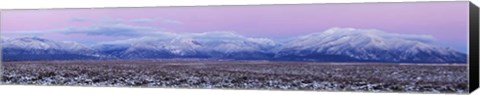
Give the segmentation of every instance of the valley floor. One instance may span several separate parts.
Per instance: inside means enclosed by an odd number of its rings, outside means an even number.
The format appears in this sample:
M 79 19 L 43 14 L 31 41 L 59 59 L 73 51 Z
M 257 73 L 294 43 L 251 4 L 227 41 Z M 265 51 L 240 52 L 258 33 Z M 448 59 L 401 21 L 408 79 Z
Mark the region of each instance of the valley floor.
M 365 91 L 388 92 L 431 92 L 435 93 L 439 92 L 450 93 L 468 93 L 467 65 L 409 65 L 387 64 L 358 64 L 350 63 L 346 64 L 326 63 L 288 62 L 246 61 L 211 61 L 205 60 L 192 61 L 172 60 L 166 61 L 144 60 L 142 61 L 45 61 L 23 62 L 6 62 L 2 63 L 4 69 L 2 77 L 2 84 L 55 85 L 84 86 L 117 86 L 140 87 L 163 87 L 186 88 L 211 88 L 234 89 L 258 89 L 281 90 L 311 90 L 334 91 Z

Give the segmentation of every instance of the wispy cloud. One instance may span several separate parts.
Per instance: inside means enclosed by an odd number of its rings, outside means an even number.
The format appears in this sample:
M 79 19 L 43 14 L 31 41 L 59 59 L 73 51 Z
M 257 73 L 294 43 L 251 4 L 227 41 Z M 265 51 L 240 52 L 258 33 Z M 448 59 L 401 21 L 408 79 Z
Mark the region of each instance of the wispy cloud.
M 157 20 L 158 19 L 147 18 L 144 18 L 140 19 L 134 19 L 129 21 L 129 22 L 134 23 L 142 24 L 156 22 Z
M 90 19 L 82 18 L 73 18 L 68 21 L 73 22 L 88 22 L 89 20 Z
M 417 41 L 425 43 L 430 43 L 436 41 L 436 40 L 432 35 L 414 34 L 401 34 L 393 32 L 389 32 L 376 29 L 364 29 L 350 28 L 346 28 L 334 27 L 324 31 L 327 32 L 329 34 L 355 34 L 353 35 L 366 34 L 376 36 L 383 38 L 390 39 L 399 39 L 408 40 Z M 315 32 L 314 34 L 316 34 Z
M 90 27 L 80 28 L 68 28 L 61 30 L 58 31 L 65 34 L 83 34 L 97 36 L 97 35 L 104 36 L 124 36 L 135 37 L 147 35 L 151 32 L 157 31 L 159 29 L 148 27 L 135 26 L 123 24 L 115 24 L 113 25 L 103 25 Z
M 143 18 L 139 19 L 134 19 L 130 20 L 127 22 L 125 23 L 140 24 L 154 23 L 158 22 L 163 24 L 178 25 L 183 24 L 183 22 L 177 20 L 169 19 L 165 19 L 149 18 Z
M 389 34 L 386 33 L 382 35 L 385 36 L 387 38 L 399 38 L 407 40 L 413 40 L 422 42 L 427 43 L 431 43 L 435 41 L 436 40 L 433 36 L 429 35 L 410 35 L 404 34 L 388 33 Z
M 176 25 L 183 24 L 183 22 L 176 20 L 167 19 L 163 19 L 162 22 L 162 23 L 167 24 L 172 24 Z
M 40 36 L 50 34 L 56 32 L 52 30 L 48 30 L 50 31 L 19 31 L 9 32 L 5 32 L 1 33 L 2 35 L 2 37 L 7 37 L 11 36 L 16 37 L 20 36 L 18 37 L 31 36 Z
M 179 25 L 184 23 L 182 22 L 177 20 L 169 19 L 150 18 L 145 18 L 129 19 L 111 18 L 103 18 L 99 20 L 83 18 L 76 17 L 78 18 L 73 18 L 68 21 L 73 22 L 90 22 L 96 24 L 142 24 L 157 23 L 166 24 L 175 25 Z
M 137 26 L 125 24 L 108 24 L 106 25 L 97 25 L 86 27 L 70 27 L 66 28 L 49 30 L 39 31 L 20 31 L 8 32 L 2 33 L 2 36 L 24 37 L 27 36 L 42 36 L 56 34 L 68 35 L 73 34 L 82 34 L 92 36 L 101 36 L 122 37 L 137 37 L 142 36 L 153 35 L 157 34 L 155 32 L 161 31 L 161 29 L 152 27 Z

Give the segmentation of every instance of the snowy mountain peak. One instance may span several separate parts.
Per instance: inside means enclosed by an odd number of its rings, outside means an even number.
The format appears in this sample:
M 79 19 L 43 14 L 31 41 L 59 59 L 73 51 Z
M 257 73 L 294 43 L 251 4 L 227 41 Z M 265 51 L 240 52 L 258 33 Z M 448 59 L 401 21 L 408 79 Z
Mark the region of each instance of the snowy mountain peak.
M 63 42 L 59 41 L 55 41 L 43 38 L 35 37 L 20 37 L 22 38 L 17 38 L 5 40 L 5 42 L 1 44 L 3 48 L 15 48 L 19 49 L 36 50 L 36 49 L 41 50 L 51 50 L 55 49 L 58 50 L 63 50 L 72 52 L 81 51 L 93 51 L 91 48 L 82 44 L 74 42 L 69 42 L 67 41 Z
M 466 55 L 457 51 L 441 47 L 429 43 L 425 40 L 431 40 L 430 36 L 408 35 L 384 32 L 379 30 L 373 29 L 336 28 L 332 28 L 322 32 L 314 33 L 295 39 L 280 47 L 279 51 L 277 51 L 277 57 L 290 57 L 294 56 L 299 57 L 316 57 L 337 56 L 337 60 L 350 60 L 377 61 L 406 62 L 419 62 L 423 61 L 440 62 L 466 62 Z M 318 58 L 323 59 L 334 60 L 330 58 Z M 424 59 L 417 59 L 422 58 Z
M 375 36 L 384 34 L 384 32 L 379 30 L 373 29 L 364 29 L 348 28 L 344 28 L 334 27 L 336 28 L 332 28 L 328 29 L 323 32 L 317 33 L 321 35 L 337 36 L 354 35 L 358 35 L 371 36 Z M 317 34 L 315 33 L 314 33 L 312 34 Z
M 48 49 L 54 47 L 56 47 L 56 44 L 52 41 L 46 39 L 35 37 L 25 37 L 21 38 L 17 38 L 6 40 L 5 43 L 2 43 L 4 48 L 14 47 L 15 48 L 35 49 Z
M 346 28 L 335 27 L 328 29 L 322 33 L 330 34 L 334 34 L 340 32 L 349 32 L 357 30 L 354 28 Z
M 153 36 L 106 42 L 102 42 L 91 47 L 74 42 L 62 41 L 56 41 L 35 37 L 28 37 L 8 39 L 2 39 L 2 45 L 5 54 L 11 56 L 6 58 L 18 58 L 19 54 L 32 55 L 29 53 L 38 54 L 53 55 L 70 54 L 70 58 L 76 58 L 74 56 L 82 56 L 82 58 L 100 57 L 115 58 L 216 58 L 239 59 L 250 59 L 273 60 L 329 61 L 342 62 L 350 61 L 357 62 L 400 62 L 415 63 L 419 62 L 434 63 L 466 63 L 466 54 L 457 51 L 453 49 L 437 46 L 431 43 L 436 40 L 428 35 L 411 35 L 391 33 L 373 29 L 340 28 L 334 27 L 321 32 L 313 33 L 295 38 L 286 42 L 279 42 L 266 38 L 261 38 L 249 37 L 230 32 L 213 32 L 182 34 L 164 32 Z

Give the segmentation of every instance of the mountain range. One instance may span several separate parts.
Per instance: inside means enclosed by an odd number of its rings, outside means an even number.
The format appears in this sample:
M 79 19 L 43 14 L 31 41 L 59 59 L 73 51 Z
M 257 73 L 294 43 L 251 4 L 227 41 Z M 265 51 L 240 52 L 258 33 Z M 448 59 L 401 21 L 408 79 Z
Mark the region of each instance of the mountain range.
M 155 59 L 178 58 L 194 58 L 217 59 L 252 60 L 270 60 L 293 61 L 345 62 L 382 62 L 405 63 L 466 63 L 467 59 L 467 55 L 453 49 L 438 46 L 434 45 L 427 41 L 397 34 L 389 33 L 378 30 L 372 29 L 336 28 L 332 28 L 325 31 L 310 34 L 294 38 L 284 42 L 276 41 L 266 38 L 252 38 L 229 32 L 212 32 L 185 34 L 166 33 L 151 37 L 145 37 L 123 40 L 99 43 L 89 46 L 75 42 L 59 41 L 55 41 L 37 37 L 26 37 L 7 39 L 2 39 L 3 61 L 9 61 L 53 60 L 94 60 L 117 59 Z

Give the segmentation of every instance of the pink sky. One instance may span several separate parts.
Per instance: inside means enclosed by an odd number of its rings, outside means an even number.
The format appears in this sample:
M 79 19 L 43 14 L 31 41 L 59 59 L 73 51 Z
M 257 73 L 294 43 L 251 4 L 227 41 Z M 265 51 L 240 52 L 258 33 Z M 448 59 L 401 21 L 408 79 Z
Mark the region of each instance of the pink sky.
M 1 32 L 4 37 L 14 37 L 12 33 L 16 33 L 20 34 L 25 33 L 42 33 L 46 31 L 59 30 L 67 28 L 83 27 L 86 28 L 105 25 L 118 24 L 141 27 L 155 28 L 161 31 L 176 32 L 182 33 L 189 32 L 233 31 L 242 35 L 258 37 L 281 38 L 298 36 L 316 32 L 321 32 L 332 27 L 347 27 L 356 28 L 377 29 L 389 32 L 404 34 L 409 34 L 430 35 L 448 45 L 459 48 L 466 48 L 468 25 L 468 2 L 463 1 L 459 2 L 442 2 L 400 3 L 376 3 L 354 4 L 321 4 L 299 5 L 275 5 L 253 6 L 220 6 L 198 7 L 167 7 L 145 8 L 115 8 L 93 9 L 65 9 L 43 10 L 8 10 L 1 13 Z M 115 37 L 101 36 L 91 37 L 87 35 L 75 34 L 66 35 L 53 32 L 47 35 L 41 35 L 54 39 L 75 40 L 82 39 L 105 40 L 112 40 L 128 38 L 129 37 Z

